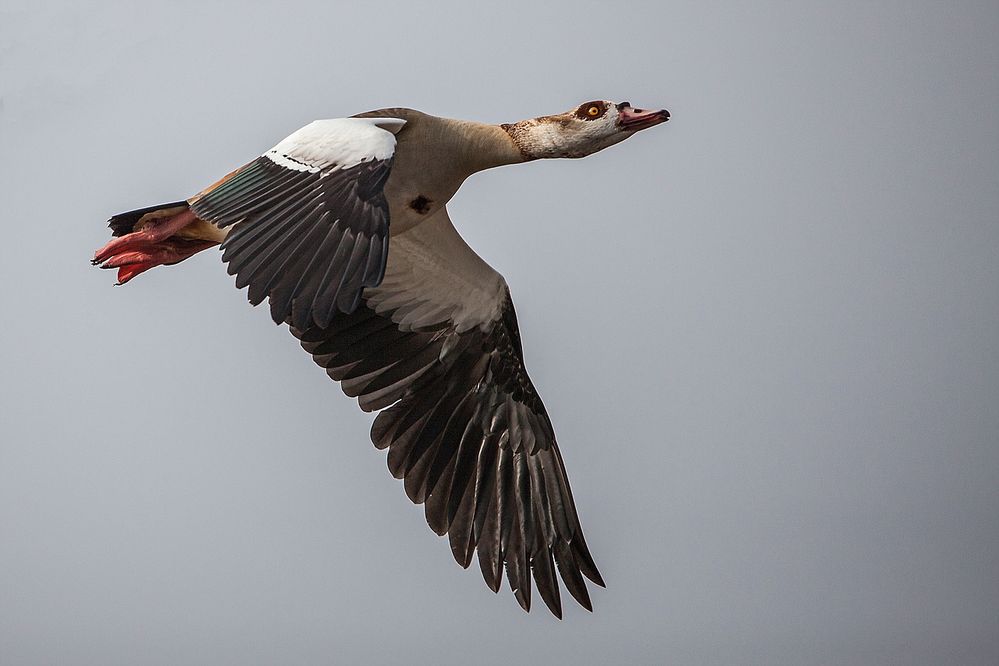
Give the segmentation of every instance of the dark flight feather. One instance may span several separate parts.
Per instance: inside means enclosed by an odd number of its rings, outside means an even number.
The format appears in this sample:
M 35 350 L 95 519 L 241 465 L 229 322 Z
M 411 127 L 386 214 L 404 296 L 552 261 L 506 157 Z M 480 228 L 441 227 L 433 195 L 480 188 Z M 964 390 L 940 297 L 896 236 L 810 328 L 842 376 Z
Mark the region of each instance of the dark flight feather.
M 311 325 L 291 328 L 305 350 L 366 409 L 381 409 L 372 426 L 371 437 L 376 447 L 388 450 L 387 464 L 393 475 L 404 480 L 405 492 L 415 503 L 424 503 L 428 525 L 438 534 L 449 534 L 451 552 L 461 566 L 468 567 L 476 550 L 485 583 L 497 592 L 504 570 L 520 606 L 530 610 L 532 578 L 545 605 L 559 618 L 563 610 L 555 574 L 557 569 L 568 591 L 585 609 L 591 607 L 583 576 L 603 586 L 584 542 L 549 417 L 525 370 L 513 305 L 507 293 L 497 320 L 459 332 L 447 317 L 434 324 L 404 331 L 394 322 L 416 309 L 409 303 L 379 313 L 363 302 L 354 312 L 335 314 L 327 328 Z
M 380 284 L 387 260 L 389 223 L 388 206 L 382 191 L 391 169 L 391 160 L 369 160 L 348 168 L 329 168 L 319 172 L 292 170 L 262 155 L 216 186 L 192 199 L 190 205 L 195 215 L 222 228 L 233 227 L 223 244 L 223 258 L 238 287 L 249 286 L 248 297 L 254 305 L 269 297 L 272 318 L 279 323 L 291 318 L 296 328 L 328 327 L 338 312 L 351 313 L 360 305 L 362 289 Z

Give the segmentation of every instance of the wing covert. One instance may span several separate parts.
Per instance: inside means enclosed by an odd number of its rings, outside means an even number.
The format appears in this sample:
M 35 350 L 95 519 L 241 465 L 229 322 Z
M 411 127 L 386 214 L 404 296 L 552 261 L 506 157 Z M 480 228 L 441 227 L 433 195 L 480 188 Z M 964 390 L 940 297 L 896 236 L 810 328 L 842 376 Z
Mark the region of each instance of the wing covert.
M 249 301 L 255 305 L 269 298 L 272 317 L 279 323 L 289 318 L 296 326 L 328 325 L 337 312 L 353 312 L 358 306 L 363 288 L 380 284 L 388 255 L 389 231 L 388 205 L 382 191 L 390 172 L 395 146 L 394 133 L 405 123 L 399 119 L 339 119 L 316 121 L 299 130 L 251 162 L 188 201 L 194 214 L 222 228 L 233 227 L 222 244 L 223 257 L 239 288 L 248 287 Z

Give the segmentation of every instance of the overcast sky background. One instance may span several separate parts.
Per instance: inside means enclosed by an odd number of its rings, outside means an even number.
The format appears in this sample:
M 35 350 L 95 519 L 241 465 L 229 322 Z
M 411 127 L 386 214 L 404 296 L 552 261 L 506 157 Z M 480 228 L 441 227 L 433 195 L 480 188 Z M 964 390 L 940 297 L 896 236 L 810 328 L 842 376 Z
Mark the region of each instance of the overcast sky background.
M 989 2 L 686 2 L 437 3 L 432 10 L 419 3 L 97 3 L 0 0 L 0 184 L 5 251 L 0 266 L 0 662 L 7 664 L 633 663 L 992 664 L 999 662 L 999 19 L 999 3 Z M 517 304 L 529 368 L 556 426 L 588 541 L 609 588 L 593 590 L 593 615 L 568 602 L 562 623 L 542 606 L 524 615 L 507 589 L 492 596 L 475 568 L 462 572 L 368 441 L 370 421 L 261 308 L 250 308 L 213 251 L 113 289 L 114 276 L 88 266 L 111 213 L 187 197 L 310 120 L 399 104 L 454 117 L 501 123 L 564 110 L 596 97 L 670 109 L 672 121 L 586 160 L 542 162 L 496 170 L 470 178 L 451 204 L 452 217 L 472 247 L 506 276 Z

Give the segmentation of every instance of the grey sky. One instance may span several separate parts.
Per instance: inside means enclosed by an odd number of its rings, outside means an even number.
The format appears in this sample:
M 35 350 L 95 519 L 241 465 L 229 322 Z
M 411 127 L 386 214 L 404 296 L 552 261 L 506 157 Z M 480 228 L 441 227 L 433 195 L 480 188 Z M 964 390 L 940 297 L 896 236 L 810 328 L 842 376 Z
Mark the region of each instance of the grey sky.
M 999 45 L 999 6 L 995 2 L 671 3 L 446 4 L 398 3 L 43 3 L 1 0 L 0 13 L 0 179 L 5 237 L 0 364 L 0 662 L 7 664 L 629 663 L 980 664 L 999 662 Z M 310 120 L 397 104 L 452 117 L 501 122 L 557 112 L 594 97 L 670 109 L 672 121 L 586 160 L 544 162 L 495 170 L 469 179 L 450 209 L 468 243 L 507 277 L 517 304 L 529 367 L 555 423 L 589 544 L 609 588 L 593 591 L 594 615 L 569 605 L 560 624 L 540 606 L 526 616 L 507 591 L 493 597 L 475 570 L 461 571 L 367 440 L 370 421 L 260 308 L 249 307 L 213 251 L 112 289 L 113 276 L 87 265 L 110 213 L 187 197 Z

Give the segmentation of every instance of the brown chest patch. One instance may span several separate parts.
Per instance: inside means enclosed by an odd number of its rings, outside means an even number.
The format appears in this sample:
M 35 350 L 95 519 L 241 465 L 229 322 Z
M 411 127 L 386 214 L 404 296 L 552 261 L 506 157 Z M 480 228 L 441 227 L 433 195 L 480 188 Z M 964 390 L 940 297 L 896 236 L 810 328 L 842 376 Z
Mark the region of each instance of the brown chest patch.
M 430 211 L 433 201 L 422 195 L 419 195 L 409 203 L 409 207 L 421 215 L 425 215 Z

